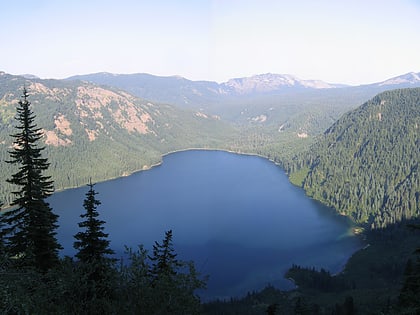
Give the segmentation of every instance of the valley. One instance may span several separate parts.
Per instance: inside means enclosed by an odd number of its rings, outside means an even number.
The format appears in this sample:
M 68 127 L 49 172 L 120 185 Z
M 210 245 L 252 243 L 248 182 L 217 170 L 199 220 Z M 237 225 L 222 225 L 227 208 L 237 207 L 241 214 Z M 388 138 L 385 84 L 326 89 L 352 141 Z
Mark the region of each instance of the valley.
M 375 84 L 354 87 L 300 79 L 292 76 L 267 74 L 248 78 L 234 79 L 223 84 L 203 81 L 191 81 L 178 77 L 159 77 L 148 75 L 114 75 L 106 73 L 74 77 L 64 80 L 44 80 L 36 78 L 12 75 L 0 72 L 0 159 L 7 162 L 12 147 L 15 107 L 23 86 L 27 87 L 36 117 L 36 123 L 44 132 L 45 153 L 51 163 L 47 173 L 53 177 L 56 190 L 83 186 L 90 181 L 101 182 L 147 169 L 161 162 L 163 156 L 171 152 L 192 149 L 215 149 L 262 156 L 279 164 L 287 173 L 294 184 L 303 188 L 310 197 L 321 201 L 357 224 L 369 245 L 351 258 L 343 273 L 332 276 L 321 272 L 321 277 L 333 277 L 332 283 L 345 283 L 338 293 L 323 292 L 305 277 L 317 277 L 317 271 L 300 266 L 293 269 L 300 288 L 289 294 L 267 288 L 268 295 L 274 294 L 281 303 L 292 300 L 295 306 L 301 300 L 294 295 L 300 295 L 310 305 L 320 305 L 326 310 L 330 310 L 334 302 L 347 303 L 350 295 L 360 309 L 377 311 L 381 308 L 390 314 L 397 303 L 406 262 L 416 245 L 417 235 L 406 231 L 406 222 L 416 225 L 420 213 L 418 163 L 420 159 L 419 126 L 419 74 L 410 73 Z M 11 200 L 12 186 L 3 180 L 0 186 L 0 200 L 7 205 Z M 2 163 L 1 178 L 9 178 L 14 171 L 12 164 Z M 219 307 L 228 307 L 222 303 L 207 306 L 208 314 Z M 381 285 L 391 290 L 384 300 Z M 250 301 L 245 298 L 238 301 L 238 309 Z M 261 312 L 270 305 L 262 304 Z M 398 242 L 405 242 L 403 247 L 398 247 Z M 391 306 L 383 308 L 387 302 Z
M 43 80 L 32 76 L 28 78 L 6 74 L 2 72 L 0 76 L 0 133 L 1 159 L 6 161 L 14 113 L 13 106 L 20 97 L 19 92 L 24 85 L 28 87 L 37 117 L 37 123 L 44 131 L 48 154 L 51 158 L 50 172 L 54 179 L 57 190 L 84 185 L 90 177 L 96 182 L 125 175 L 148 167 L 159 162 L 165 153 L 190 148 L 208 148 L 263 155 L 279 164 L 308 148 L 312 142 L 344 113 L 357 107 L 381 90 L 420 85 L 417 74 L 409 74 L 373 85 L 353 87 L 301 80 L 292 76 L 267 74 L 244 79 L 233 79 L 224 84 L 204 81 L 192 81 L 178 77 L 159 77 L 145 74 L 119 75 L 104 73 L 72 77 L 66 80 Z M 3 183 L 0 187 L 0 198 L 8 204 L 11 187 Z M 7 178 L 11 171 L 6 163 L 2 168 L 2 177 Z M 63 174 L 63 169 L 72 171 Z

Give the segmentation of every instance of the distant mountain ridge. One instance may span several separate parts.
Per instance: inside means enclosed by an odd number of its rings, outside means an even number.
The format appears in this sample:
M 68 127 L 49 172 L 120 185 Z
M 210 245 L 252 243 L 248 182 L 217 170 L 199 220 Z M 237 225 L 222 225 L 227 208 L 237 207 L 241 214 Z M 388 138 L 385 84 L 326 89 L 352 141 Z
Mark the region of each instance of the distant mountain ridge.
M 228 91 L 229 90 L 239 94 L 260 93 L 272 92 L 287 88 L 304 88 L 321 89 L 342 87 L 342 85 L 331 84 L 320 80 L 302 80 L 295 76 L 287 74 L 277 74 L 267 73 L 244 78 L 232 79 L 225 83 L 220 84 Z
M 80 80 L 91 81 L 96 83 L 127 88 L 127 86 L 143 85 L 145 90 L 152 87 L 155 84 L 159 84 L 163 87 L 175 87 L 181 90 L 188 87 L 195 88 L 196 94 L 201 94 L 202 89 L 206 89 L 211 93 L 223 95 L 236 93 L 239 94 L 262 93 L 271 92 L 288 88 L 328 89 L 334 88 L 393 85 L 410 84 L 414 85 L 420 83 L 420 73 L 411 72 L 388 79 L 380 82 L 356 86 L 337 83 L 332 84 L 321 80 L 311 80 L 301 79 L 294 75 L 288 74 L 277 74 L 271 73 L 259 74 L 247 77 L 235 78 L 229 79 L 227 82 L 219 83 L 211 81 L 193 81 L 177 75 L 169 76 L 158 76 L 145 73 L 123 74 L 117 74 L 104 72 L 71 76 L 66 80 Z
M 381 82 L 357 86 L 352 86 L 328 83 L 321 80 L 304 80 L 289 74 L 275 74 L 269 73 L 256 75 L 248 77 L 231 79 L 223 83 L 208 81 L 192 81 L 179 76 L 157 76 L 145 73 L 127 74 L 115 74 L 103 72 L 91 74 L 78 75 L 67 78 L 66 80 L 79 80 L 92 82 L 98 84 L 116 87 L 142 98 L 189 108 L 201 108 L 210 109 L 214 105 L 228 102 L 239 97 L 263 97 L 271 95 L 276 96 L 316 92 L 339 90 L 345 94 L 348 89 L 354 94 L 362 92 L 371 97 L 384 90 L 407 87 L 420 87 L 419 73 L 412 72 Z M 341 92 L 330 92 L 335 95 Z
M 110 85 L 129 90 L 132 92 L 135 90 L 139 93 L 146 93 L 158 84 L 162 88 L 166 88 L 172 90 L 175 88 L 180 92 L 190 90 L 191 93 L 200 96 L 224 96 L 229 95 L 233 96 L 237 94 L 243 95 L 248 94 L 274 92 L 280 90 L 295 88 L 321 89 L 332 88 L 336 88 L 346 86 L 341 84 L 332 84 L 319 80 L 303 80 L 293 75 L 287 74 L 275 74 L 269 73 L 256 75 L 248 77 L 231 79 L 223 83 L 219 83 L 211 81 L 194 81 L 178 76 L 156 76 L 144 73 L 128 74 L 116 74 L 104 72 L 90 74 L 78 75 L 67 78 L 67 80 L 79 80 L 90 81 L 99 84 Z M 147 98 L 147 93 L 141 96 Z M 138 86 L 142 86 L 141 90 Z

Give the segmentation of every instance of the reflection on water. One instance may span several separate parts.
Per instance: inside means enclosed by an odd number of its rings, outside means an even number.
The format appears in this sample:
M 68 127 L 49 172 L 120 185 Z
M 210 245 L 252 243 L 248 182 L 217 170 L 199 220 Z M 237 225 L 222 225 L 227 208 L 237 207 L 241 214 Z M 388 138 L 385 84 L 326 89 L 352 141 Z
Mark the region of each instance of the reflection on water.
M 282 276 L 293 263 L 302 265 L 323 267 L 333 272 L 339 271 L 352 253 L 361 246 L 360 241 L 348 233 L 349 227 L 345 218 L 333 214 L 332 210 L 305 196 L 302 190 L 290 184 L 282 169 L 263 158 L 239 155 L 218 151 L 186 151 L 166 156 L 162 165 L 145 172 L 140 172 L 130 176 L 102 183 L 95 186 L 102 204 L 98 209 L 106 223 L 105 230 L 110 235 L 111 245 L 118 255 L 123 255 L 124 244 L 135 248 L 140 243 L 150 248 L 155 240 L 161 240 L 166 230 L 173 229 L 176 249 L 182 259 L 195 261 L 198 270 L 209 276 L 208 289 L 200 294 L 205 298 L 237 296 L 270 284 L 289 289 L 292 285 Z M 73 236 L 77 231 L 77 224 L 80 220 L 79 216 L 83 211 L 82 204 L 87 187 L 58 193 L 50 198 L 50 203 L 60 216 L 59 240 L 64 247 L 64 254 L 73 254 Z

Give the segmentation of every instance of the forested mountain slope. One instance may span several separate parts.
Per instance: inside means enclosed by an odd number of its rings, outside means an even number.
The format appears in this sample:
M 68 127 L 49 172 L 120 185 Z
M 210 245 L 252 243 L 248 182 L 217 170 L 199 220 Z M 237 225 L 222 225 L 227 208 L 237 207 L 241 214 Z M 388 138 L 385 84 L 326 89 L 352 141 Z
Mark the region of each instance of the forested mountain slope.
M 314 136 L 320 134 L 346 112 L 353 109 L 383 91 L 399 88 L 412 87 L 420 87 L 420 74 L 414 72 L 392 78 L 382 82 L 367 85 L 355 86 L 348 86 L 336 84 L 331 84 L 318 80 L 303 80 L 291 75 L 283 74 L 260 74 L 249 77 L 232 79 L 223 83 L 219 83 L 207 81 L 193 81 L 177 76 L 164 77 L 147 74 L 123 74 L 99 73 L 73 76 L 67 80 L 82 80 L 114 87 L 124 90 L 133 95 L 150 100 L 172 104 L 182 108 L 187 108 L 203 111 L 248 128 L 247 138 L 250 130 L 259 137 L 263 137 L 273 144 L 268 147 L 264 145 L 263 152 L 270 152 L 275 143 L 294 142 L 300 145 L 298 137 L 310 140 Z
M 153 103 L 140 99 L 120 90 L 103 88 L 91 83 L 72 81 L 29 79 L 0 72 L 0 179 L 0 199 L 8 204 L 11 188 L 5 182 L 13 170 L 11 165 L 4 162 L 10 158 L 8 152 L 12 142 L 11 134 L 15 133 L 14 127 L 15 105 L 21 97 L 23 86 L 27 87 L 36 118 L 35 121 L 38 127 L 43 129 L 46 148 L 45 154 L 51 163 L 49 170 L 55 182 L 56 189 L 87 184 L 90 178 L 95 182 L 123 175 L 144 168 L 160 161 L 162 155 L 171 151 L 194 147 L 221 147 L 236 135 L 236 130 L 215 117 L 196 111 L 181 110 L 169 105 Z
M 340 213 L 351 216 L 357 223 L 367 223 L 374 228 L 383 227 L 391 223 L 420 215 L 420 178 L 419 173 L 420 151 L 420 88 L 385 91 L 355 110 L 345 115 L 329 128 L 311 148 L 307 153 L 299 155 L 285 165 L 291 176 L 297 181 L 302 179 L 302 185 L 308 194 L 337 209 Z

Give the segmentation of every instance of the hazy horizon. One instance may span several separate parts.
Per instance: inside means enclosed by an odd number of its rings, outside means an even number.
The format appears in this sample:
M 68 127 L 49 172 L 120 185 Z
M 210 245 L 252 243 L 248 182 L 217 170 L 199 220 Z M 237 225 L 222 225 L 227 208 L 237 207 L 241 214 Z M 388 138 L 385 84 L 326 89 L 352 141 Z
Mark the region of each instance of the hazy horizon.
M 92 75 L 98 74 L 121 75 L 149 75 L 159 77 L 168 77 L 166 78 L 177 77 L 198 82 L 200 81 L 205 82 L 216 82 L 219 84 L 226 83 L 230 80 L 234 79 L 238 79 L 249 78 L 254 76 L 271 74 L 272 75 L 285 75 L 292 76 L 301 80 L 311 81 L 312 80 L 316 81 L 319 80 L 331 84 L 342 84 L 345 86 L 360 86 L 357 84 L 347 84 L 340 82 L 328 82 L 320 78 L 303 78 L 293 74 L 289 73 L 274 73 L 270 72 L 266 73 L 258 73 L 251 75 L 243 77 L 232 77 L 224 82 L 218 81 L 220 82 L 205 79 L 195 80 L 175 74 L 173 75 L 158 75 L 151 73 L 140 72 L 122 73 L 115 73 L 104 71 L 98 71 L 100 72 L 84 73 L 76 73 L 63 78 L 45 77 L 41 77 L 36 74 L 32 73 L 7 73 L 13 75 L 26 77 L 33 76 L 40 79 L 44 80 L 50 80 L 48 79 L 57 80 L 61 80 L 66 79 L 77 76 Z M 379 83 L 394 78 L 388 77 L 380 80 L 380 81 L 365 83 L 366 85 L 371 84 Z M 396 76 L 396 77 L 412 73 L 420 74 L 420 72 L 411 71 L 406 73 L 402 73 Z M 0 72 L 4 72 L 1 68 Z M 361 85 L 365 84 L 360 84 Z

